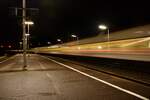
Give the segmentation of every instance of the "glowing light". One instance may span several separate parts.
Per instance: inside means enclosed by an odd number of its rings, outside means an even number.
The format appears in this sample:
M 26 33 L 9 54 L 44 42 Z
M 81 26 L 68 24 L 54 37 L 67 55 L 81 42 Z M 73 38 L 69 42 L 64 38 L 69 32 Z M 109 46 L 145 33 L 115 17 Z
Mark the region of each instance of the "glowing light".
M 103 25 L 99 25 L 99 29 L 106 30 L 107 28 L 107 26 Z
M 11 48 L 11 45 L 9 45 L 8 48 Z
M 47 44 L 51 44 L 51 42 L 47 42 Z
M 20 42 L 19 42 L 20 45 L 24 43 Z
M 35 23 L 31 21 L 26 21 L 25 24 L 28 25 L 33 25 Z
M 29 36 L 31 34 L 26 34 L 24 35 Z
M 71 37 L 76 37 L 74 38 L 78 37 L 75 35 L 71 35 Z
M 98 46 L 98 49 L 102 49 L 102 46 Z
M 62 41 L 60 40 L 62 39 L 57 39 L 58 42 Z
M 82 47 L 78 47 L 79 51 L 81 48 Z

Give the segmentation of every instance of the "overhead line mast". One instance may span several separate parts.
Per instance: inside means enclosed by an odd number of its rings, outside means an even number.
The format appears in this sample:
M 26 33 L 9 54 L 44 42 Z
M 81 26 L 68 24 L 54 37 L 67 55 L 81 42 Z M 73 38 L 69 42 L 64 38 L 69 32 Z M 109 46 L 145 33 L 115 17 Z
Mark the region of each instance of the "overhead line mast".
M 26 52 L 26 48 L 27 42 L 26 37 L 25 33 L 26 35 L 26 27 L 25 23 L 26 19 L 26 0 L 23 0 L 22 3 L 22 8 L 23 6 L 22 13 L 22 17 L 23 31 L 23 60 L 24 60 L 23 64 L 24 62 L 23 67 L 26 68 L 27 67 L 27 63 Z

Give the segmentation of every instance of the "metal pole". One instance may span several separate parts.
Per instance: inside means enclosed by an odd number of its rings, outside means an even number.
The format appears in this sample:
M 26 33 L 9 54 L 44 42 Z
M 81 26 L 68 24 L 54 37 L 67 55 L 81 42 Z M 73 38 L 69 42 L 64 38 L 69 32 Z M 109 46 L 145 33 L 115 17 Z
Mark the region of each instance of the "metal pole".
M 22 3 L 23 9 L 22 13 L 23 19 L 22 18 L 23 26 L 23 61 L 24 59 L 23 67 L 26 68 L 27 66 L 26 52 L 26 35 L 25 37 L 26 31 L 26 27 L 25 23 L 26 19 L 26 0 L 23 0 Z
M 110 36 L 110 31 L 108 27 L 108 31 L 107 34 L 108 36 L 107 37 L 108 41 L 107 39 L 108 44 L 108 48 L 109 50 L 109 46 Z
M 29 39 L 30 31 L 29 33 L 30 29 L 30 25 L 28 23 L 28 32 L 27 43 L 28 51 L 29 49 Z
M 27 24 L 28 26 L 28 35 L 29 33 L 29 29 L 30 31 L 29 26 L 31 25 Z

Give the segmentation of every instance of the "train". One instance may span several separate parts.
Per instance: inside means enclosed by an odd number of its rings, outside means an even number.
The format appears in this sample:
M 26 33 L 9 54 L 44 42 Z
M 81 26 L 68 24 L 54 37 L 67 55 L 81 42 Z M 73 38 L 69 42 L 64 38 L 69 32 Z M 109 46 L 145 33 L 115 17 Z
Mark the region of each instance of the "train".
M 108 40 L 107 34 L 101 34 L 94 37 L 89 38 L 66 43 L 53 45 L 50 46 L 33 48 L 32 51 L 36 53 L 49 53 L 58 54 L 77 55 L 85 55 L 98 57 L 99 55 L 100 57 L 103 55 L 119 55 L 123 56 L 127 55 L 131 56 L 139 55 L 143 57 L 144 56 L 146 56 L 148 58 L 150 58 L 150 25 L 146 25 L 144 26 L 140 26 L 124 30 L 116 32 L 113 32 L 110 34 L 109 41 Z M 145 59 L 145 57 L 143 58 Z

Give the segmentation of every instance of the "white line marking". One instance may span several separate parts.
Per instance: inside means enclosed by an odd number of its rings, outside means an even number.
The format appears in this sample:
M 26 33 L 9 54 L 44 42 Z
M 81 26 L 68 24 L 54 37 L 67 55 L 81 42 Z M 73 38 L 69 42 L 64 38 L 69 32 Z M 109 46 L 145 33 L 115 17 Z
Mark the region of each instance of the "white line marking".
M 48 78 L 52 78 L 51 77 L 48 73 L 46 74 Z
M 52 61 L 60 65 L 70 69 L 83 75 L 91 78 L 105 84 L 117 89 L 131 95 L 141 99 L 144 100 L 150 100 L 149 98 L 145 97 L 133 92 L 120 87 L 112 84 L 103 80 L 99 79 L 100 78 L 95 77 L 83 72 L 69 66 L 54 60 L 43 56 L 41 56 Z M 48 77 L 48 74 L 47 75 Z M 49 75 L 49 77 L 50 77 L 50 76 Z
M 59 91 L 58 87 L 56 83 L 52 85 L 54 86 L 54 88 L 57 92 L 55 93 L 61 94 L 60 89 Z M 52 82 L 52 78 L 50 74 L 48 73 L 46 73 L 46 75 Z
M 13 56 L 5 60 L 0 62 L 1 63 L 3 63 L 7 61 L 16 57 L 16 56 L 17 55 Z
M 47 69 L 39 62 L 40 67 L 44 70 L 45 69 Z

